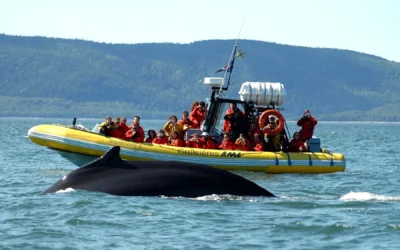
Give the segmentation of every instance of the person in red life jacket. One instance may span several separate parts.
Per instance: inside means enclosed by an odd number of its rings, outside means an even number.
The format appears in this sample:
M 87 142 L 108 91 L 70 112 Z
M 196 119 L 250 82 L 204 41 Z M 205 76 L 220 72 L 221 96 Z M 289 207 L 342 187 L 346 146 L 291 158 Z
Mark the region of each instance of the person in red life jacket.
M 289 146 L 289 152 L 302 152 L 306 151 L 306 147 L 304 143 L 300 138 L 300 136 L 299 132 L 295 132 L 293 135 L 293 139 L 290 141 Z
M 145 136 L 143 128 L 140 125 L 140 116 L 134 116 L 134 118 L 131 124 L 128 128 L 131 129 L 136 123 L 137 127 L 137 131 L 140 135 L 140 137 L 143 137 L 143 142 L 145 137 Z
M 252 123 L 251 122 L 249 129 L 248 136 L 249 140 L 253 145 L 254 141 L 254 135 L 256 134 L 260 135 L 261 133 L 260 128 L 259 130 L 258 124 Z
M 199 106 L 199 102 L 198 101 L 194 101 L 191 106 L 190 111 L 191 113 L 194 109 L 195 108 L 198 106 Z
M 240 134 L 239 138 L 236 140 L 235 145 L 235 149 L 238 150 L 245 151 L 249 151 L 251 149 L 251 145 L 249 141 L 249 140 L 246 139 L 243 134 Z
M 139 126 L 138 124 L 134 124 L 126 133 L 124 136 L 125 141 L 126 140 L 129 140 L 134 142 L 143 143 L 144 141 L 144 133 L 139 132 Z
M 185 126 L 189 128 L 193 127 L 192 126 L 192 123 L 189 118 L 189 114 L 188 111 L 183 111 L 182 115 L 182 119 L 178 121 L 178 124 Z
M 172 134 L 172 140 L 170 144 L 168 145 L 172 146 L 181 147 L 185 147 L 185 142 L 179 137 L 179 133 L 176 131 L 175 130 Z
M 116 126 L 116 128 L 112 129 L 109 131 L 110 135 L 111 136 L 117 138 L 123 138 L 124 134 L 122 134 L 122 133 L 119 129 L 120 119 L 119 117 L 115 117 L 113 122 Z
M 222 142 L 219 146 L 218 148 L 220 149 L 227 150 L 235 150 L 235 146 L 233 141 L 231 139 L 229 135 L 225 133 L 223 137 L 223 141 Z
M 311 115 L 308 109 L 307 108 L 304 112 L 303 116 L 298 120 L 297 125 L 302 127 L 299 133 L 300 135 L 300 140 L 302 140 L 304 142 L 311 138 L 312 138 L 313 134 L 314 128 L 317 124 L 317 120 Z
M 121 132 L 122 136 L 123 137 L 129 129 L 129 128 L 126 124 L 127 120 L 126 117 L 122 117 L 120 122 L 118 126 L 118 130 Z
M 202 142 L 204 150 L 205 149 L 217 149 L 217 142 L 206 132 L 202 132 L 200 139 L 201 143 Z
M 113 130 L 117 130 L 118 128 L 118 126 L 113 122 L 111 117 L 110 116 L 106 116 L 105 121 L 98 126 L 100 133 L 106 136 L 111 136 Z
M 229 119 L 224 119 L 223 130 L 227 133 L 231 132 L 231 121 L 230 121 L 233 116 L 233 115 L 237 109 L 239 113 L 239 114 L 245 118 L 245 114 L 239 109 L 237 108 L 237 104 L 235 103 L 230 103 L 230 105 L 228 109 L 225 114 L 226 117 L 227 115 Z M 230 115 L 232 115 L 232 116 L 228 116 Z
M 168 144 L 168 137 L 165 135 L 165 131 L 161 129 L 160 129 L 157 134 L 157 137 L 154 139 L 153 139 L 152 143 L 155 144 Z
M 153 143 L 152 142 L 157 136 L 156 131 L 154 130 L 149 130 L 148 132 L 148 136 L 145 141 L 145 142 L 149 143 Z
M 240 133 L 241 134 L 246 134 L 248 130 L 244 116 L 241 115 L 241 111 L 240 110 L 236 108 L 233 114 L 226 115 L 224 116 L 224 120 L 228 121 L 228 124 L 230 124 L 230 131 L 228 132 L 225 131 L 225 133 L 229 133 L 231 137 L 235 142 L 237 138 L 239 138 Z
M 260 134 L 254 134 L 253 150 L 256 151 L 264 151 L 264 146 L 262 140 L 260 138 Z
M 205 102 L 201 101 L 198 106 L 193 109 L 190 114 L 190 120 L 192 123 L 192 128 L 199 129 L 202 122 L 205 120 L 206 116 L 206 111 Z
M 196 132 L 195 134 L 192 134 L 190 139 L 187 142 L 186 140 L 186 145 L 187 147 L 196 148 L 203 148 L 203 145 L 199 138 L 199 136 Z

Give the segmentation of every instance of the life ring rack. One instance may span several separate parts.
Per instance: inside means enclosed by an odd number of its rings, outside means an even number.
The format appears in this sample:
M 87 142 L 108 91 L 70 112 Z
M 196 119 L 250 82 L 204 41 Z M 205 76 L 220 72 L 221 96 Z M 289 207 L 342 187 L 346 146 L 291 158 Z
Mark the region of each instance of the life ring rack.
M 278 110 L 270 109 L 271 110 L 267 110 L 262 113 L 259 119 L 259 126 L 263 133 L 265 134 L 272 135 L 276 135 L 280 133 L 283 130 L 284 126 L 285 120 L 283 116 Z M 277 117 L 279 122 L 276 128 L 272 129 L 269 128 L 265 125 L 268 124 L 268 119 L 271 115 Z

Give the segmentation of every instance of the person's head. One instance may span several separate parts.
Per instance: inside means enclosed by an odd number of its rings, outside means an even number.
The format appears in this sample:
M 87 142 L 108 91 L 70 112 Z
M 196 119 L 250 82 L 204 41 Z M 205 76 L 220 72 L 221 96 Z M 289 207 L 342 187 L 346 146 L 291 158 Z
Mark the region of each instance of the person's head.
M 311 115 L 309 110 L 307 108 L 304 112 L 303 117 L 305 118 L 309 118 Z
M 165 133 L 165 131 L 161 129 L 160 129 L 157 134 L 157 137 L 164 137 Z
M 299 132 L 294 132 L 293 136 L 293 140 L 294 138 L 295 140 L 299 139 L 299 135 L 300 137 Z
M 121 121 L 120 117 L 115 117 L 114 119 L 114 123 L 119 124 L 120 124 L 120 119 Z
M 240 115 L 240 112 L 238 108 L 237 107 L 234 111 L 234 116 L 237 117 Z
M 173 125 L 174 124 L 177 122 L 177 117 L 174 115 L 173 115 L 169 117 L 169 119 Z
M 140 116 L 134 116 L 133 123 L 138 124 L 140 123 Z
M 191 109 L 189 110 L 193 111 L 194 108 L 198 106 L 199 106 L 199 102 L 198 101 L 194 101 L 191 106 Z
M 204 131 L 205 132 L 202 132 L 201 136 L 206 139 L 210 136 L 209 135 L 208 133 Z
M 254 136 L 254 142 L 258 143 L 260 140 L 260 135 L 257 133 L 255 133 Z
M 183 111 L 182 115 L 182 119 L 188 119 L 189 118 L 189 114 L 188 111 Z
M 229 106 L 230 104 L 230 109 L 233 110 L 235 110 L 237 108 L 237 104 L 235 103 L 230 103 Z
M 275 116 L 269 116 L 269 121 L 272 122 L 276 122 L 276 120 Z
M 155 138 L 156 136 L 156 131 L 154 130 L 149 130 L 148 132 L 148 136 L 151 138 Z
M 112 121 L 112 118 L 110 116 L 106 116 L 105 120 L 109 125 Z
M 133 131 L 137 131 L 138 127 L 138 124 L 134 123 L 132 127 L 132 129 Z
M 206 106 L 204 101 L 201 101 L 199 102 L 200 110 L 205 111 L 206 110 Z
M 226 141 L 230 140 L 229 139 L 229 135 L 225 133 L 223 136 L 223 140 Z
M 250 126 L 250 130 L 253 131 L 257 128 L 257 125 L 255 123 L 251 123 Z
M 126 117 L 122 117 L 121 119 L 121 123 L 126 123 L 127 121 Z
M 175 130 L 172 134 L 172 139 L 177 139 L 178 137 L 178 132 L 176 131 Z

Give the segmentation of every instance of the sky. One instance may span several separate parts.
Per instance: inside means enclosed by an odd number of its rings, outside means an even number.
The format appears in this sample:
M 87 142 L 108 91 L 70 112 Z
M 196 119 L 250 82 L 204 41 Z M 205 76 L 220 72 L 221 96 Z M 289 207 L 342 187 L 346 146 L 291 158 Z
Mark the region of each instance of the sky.
M 62 38 L 73 38 L 110 43 L 145 43 L 162 42 L 189 43 L 200 40 L 221 39 L 234 39 L 238 37 L 240 28 L 243 23 L 239 38 L 311 47 L 347 49 L 375 55 L 394 61 L 400 62 L 400 0 L 248 0 L 244 1 L 234 0 L 145 0 L 5 0 L 0 0 L 0 33 L 14 35 L 55 37 Z

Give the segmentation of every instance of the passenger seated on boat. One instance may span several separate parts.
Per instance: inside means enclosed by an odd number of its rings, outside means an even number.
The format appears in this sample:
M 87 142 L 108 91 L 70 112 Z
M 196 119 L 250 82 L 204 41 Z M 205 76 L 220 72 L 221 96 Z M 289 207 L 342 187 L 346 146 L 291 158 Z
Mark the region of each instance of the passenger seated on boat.
M 168 138 L 169 137 L 165 136 L 165 131 L 161 129 L 160 129 L 157 134 L 157 137 L 154 139 L 153 139 L 152 143 L 155 144 L 168 144 Z
M 144 141 L 144 133 L 141 133 L 139 130 L 139 125 L 137 124 L 133 124 L 133 126 L 128 130 L 124 136 L 124 139 L 139 143 L 143 143 Z
M 126 133 L 129 129 L 129 128 L 126 124 L 127 120 L 126 117 L 122 117 L 120 122 L 118 126 L 118 130 L 121 132 L 122 136 L 126 134 Z
M 302 140 L 304 142 L 311 138 L 312 138 L 313 134 L 314 128 L 317 124 L 317 120 L 313 117 L 308 109 L 307 108 L 304 112 L 302 117 L 298 120 L 297 125 L 302 127 L 299 133 L 300 135 L 300 140 Z
M 182 125 L 177 123 L 177 118 L 175 115 L 171 115 L 173 116 L 170 116 L 167 122 L 164 126 L 163 128 L 165 131 L 166 135 L 172 138 L 171 134 L 172 135 L 174 131 L 177 131 L 179 136 L 182 138 L 183 136 L 184 131 L 188 129 L 189 128 L 185 125 Z
M 264 145 L 261 139 L 260 138 L 260 134 L 255 133 L 253 138 L 254 140 L 253 144 L 252 144 L 254 152 L 255 151 L 264 151 Z
M 281 135 L 280 133 L 275 135 L 270 135 L 267 133 L 265 133 L 264 136 L 264 140 L 266 143 L 266 150 L 269 151 L 276 152 L 281 150 L 281 145 L 280 143 Z M 266 124 L 267 128 L 274 129 L 277 127 L 277 122 L 275 116 L 269 116 L 269 121 L 267 125 Z
M 245 114 L 239 109 L 237 108 L 237 104 L 235 103 L 230 103 L 230 105 L 228 109 L 225 114 L 226 115 L 224 116 L 232 114 L 230 115 L 234 116 L 233 115 L 235 111 L 235 110 L 239 110 L 240 115 L 242 115 L 245 119 Z M 224 119 L 223 130 L 227 133 L 229 133 L 231 130 L 231 123 L 230 119 Z
M 247 151 L 251 150 L 251 145 L 249 140 L 244 137 L 244 134 L 240 134 L 239 138 L 235 141 L 235 146 L 236 150 Z
M 117 130 L 118 128 L 118 126 L 113 122 L 111 117 L 110 116 L 106 116 L 105 121 L 98 126 L 98 128 L 101 134 L 108 136 L 111 136 L 111 131 L 113 130 Z
M 254 135 L 256 134 L 260 135 L 261 133 L 260 128 L 259 130 L 258 124 L 254 123 L 251 123 L 249 128 L 248 135 L 249 140 L 253 145 L 254 141 Z
M 224 132 L 229 133 L 232 135 L 232 139 L 235 141 L 239 136 L 241 134 L 247 134 L 246 122 L 244 117 L 241 114 L 239 109 L 235 109 L 233 114 L 234 115 L 230 114 L 224 116 L 224 120 L 226 120 L 231 123 L 230 130 L 231 131 L 226 131 Z
M 149 143 L 153 143 L 152 142 L 156 137 L 157 136 L 156 131 L 151 129 L 151 130 L 148 131 L 148 136 L 145 141 L 145 142 Z
M 113 122 L 115 125 L 117 127 L 108 131 L 110 136 L 112 137 L 119 138 L 123 138 L 124 134 L 122 134 L 122 133 L 119 129 L 120 119 L 119 117 L 115 117 Z
M 145 136 L 143 128 L 140 125 L 140 116 L 134 116 L 133 120 L 131 124 L 128 128 L 132 129 L 131 128 L 136 124 L 137 126 L 137 130 L 141 137 L 143 137 L 143 142 L 145 137 Z
M 301 139 L 300 141 L 300 136 L 299 132 L 295 132 L 293 135 L 293 139 L 290 141 L 289 146 L 289 152 L 302 152 L 306 151 L 306 147 L 303 141 Z
M 195 133 L 193 134 L 192 134 L 190 139 L 187 142 L 186 140 L 186 145 L 187 147 L 196 148 L 203 148 L 203 145 L 199 138 L 199 134 Z
M 192 128 L 199 129 L 201 124 L 204 120 L 206 117 L 206 108 L 205 103 L 204 101 L 200 101 L 198 106 L 194 107 L 194 108 L 191 112 L 189 117 L 192 123 Z
M 226 132 L 223 136 L 223 140 L 221 144 L 220 144 L 218 148 L 220 149 L 227 150 L 235 150 L 235 146 L 234 143 L 231 138 Z
M 178 124 L 185 126 L 188 126 L 186 127 L 190 128 L 192 127 L 192 123 L 189 118 L 189 114 L 188 111 L 183 111 L 182 115 L 182 119 L 178 121 Z
M 185 147 L 185 143 L 182 138 L 179 137 L 179 133 L 177 131 L 173 131 L 175 132 L 172 132 L 172 140 L 170 144 L 168 145 L 172 146 L 181 147 Z
M 200 139 L 201 143 L 202 142 L 204 150 L 205 149 L 217 149 L 217 142 L 206 132 L 202 132 Z

